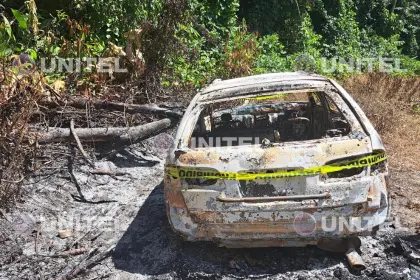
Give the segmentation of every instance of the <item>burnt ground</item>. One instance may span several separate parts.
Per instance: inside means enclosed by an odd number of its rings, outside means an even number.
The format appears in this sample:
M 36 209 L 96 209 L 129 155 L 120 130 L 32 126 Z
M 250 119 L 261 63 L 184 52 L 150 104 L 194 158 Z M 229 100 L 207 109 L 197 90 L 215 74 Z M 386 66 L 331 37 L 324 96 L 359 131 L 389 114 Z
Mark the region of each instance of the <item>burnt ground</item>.
M 68 277 L 83 279 L 260 279 L 414 279 L 420 279 L 420 268 L 406 258 L 398 238 L 407 246 L 420 250 L 420 235 L 415 233 L 415 226 L 418 221 L 418 211 L 406 189 L 407 181 L 403 181 L 399 175 L 394 177 L 392 194 L 394 205 L 394 217 L 373 237 L 362 237 L 361 254 L 368 268 L 361 272 L 351 271 L 348 267 L 344 254 L 326 252 L 314 247 L 292 248 L 226 249 L 209 242 L 192 243 L 183 241 L 171 231 L 166 216 L 163 197 L 162 174 L 167 148 L 171 141 L 171 135 L 161 134 L 119 154 L 111 160 L 96 161 L 99 169 L 110 170 L 116 169 L 126 174 L 114 175 L 94 175 L 89 172 L 90 168 L 78 156 L 70 166 L 68 160 L 69 148 L 64 145 L 59 152 L 56 147 L 51 147 L 47 154 L 53 150 L 57 153 L 38 174 L 25 182 L 22 199 L 13 210 L 0 212 L 0 279 L 56 279 Z M 65 257 L 59 255 L 71 249 L 87 250 L 84 254 Z M 58 230 L 70 229 L 74 235 L 63 240 L 57 236 Z M 419 181 L 420 174 L 410 174 L 410 180 Z M 73 170 L 74 177 L 70 176 L 69 168 Z M 416 186 L 410 183 L 411 189 Z

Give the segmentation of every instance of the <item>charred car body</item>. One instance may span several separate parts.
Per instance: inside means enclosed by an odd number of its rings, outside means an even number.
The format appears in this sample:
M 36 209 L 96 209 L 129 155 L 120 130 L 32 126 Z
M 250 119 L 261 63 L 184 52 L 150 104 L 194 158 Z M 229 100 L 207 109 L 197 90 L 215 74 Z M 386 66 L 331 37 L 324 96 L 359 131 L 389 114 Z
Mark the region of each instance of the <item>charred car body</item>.
M 301 73 L 280 73 L 255 76 L 214 82 L 195 96 L 182 119 L 175 137 L 174 147 L 170 150 L 165 169 L 165 198 L 168 217 L 173 230 L 181 234 L 188 240 L 211 240 L 228 247 L 303 246 L 309 244 L 316 244 L 322 240 L 370 233 L 387 219 L 389 211 L 387 185 L 388 171 L 384 147 L 377 132 L 360 108 L 346 91 L 334 81 L 320 76 Z

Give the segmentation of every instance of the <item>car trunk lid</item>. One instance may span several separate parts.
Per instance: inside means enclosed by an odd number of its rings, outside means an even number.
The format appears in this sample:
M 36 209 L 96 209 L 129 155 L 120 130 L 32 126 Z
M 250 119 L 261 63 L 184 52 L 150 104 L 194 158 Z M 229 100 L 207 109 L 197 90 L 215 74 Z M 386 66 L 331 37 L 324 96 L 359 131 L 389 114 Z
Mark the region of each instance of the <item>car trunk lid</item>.
M 193 149 L 186 151 L 179 156 L 176 163 L 177 167 L 199 170 L 216 170 L 220 172 L 234 173 L 267 174 L 284 171 L 288 172 L 322 166 L 332 161 L 363 156 L 371 153 L 372 149 L 369 137 L 355 139 L 347 137 L 275 144 L 270 147 L 263 147 L 259 145 L 234 147 L 220 147 L 200 149 Z M 300 202 L 307 197 L 309 201 L 319 198 L 327 199 L 335 191 L 330 184 L 323 184 L 320 180 L 320 175 L 309 175 L 305 176 L 287 176 L 282 178 L 242 180 L 213 180 L 204 184 L 194 183 L 195 181 L 186 179 L 181 186 L 187 207 L 191 210 L 208 211 L 218 209 L 233 209 L 240 203 L 251 203 L 253 198 L 257 198 L 254 203 L 260 203 L 276 201 L 286 201 L 282 204 Z M 365 194 L 361 191 L 358 200 L 362 201 Z M 337 186 L 344 186 L 342 182 L 337 182 Z

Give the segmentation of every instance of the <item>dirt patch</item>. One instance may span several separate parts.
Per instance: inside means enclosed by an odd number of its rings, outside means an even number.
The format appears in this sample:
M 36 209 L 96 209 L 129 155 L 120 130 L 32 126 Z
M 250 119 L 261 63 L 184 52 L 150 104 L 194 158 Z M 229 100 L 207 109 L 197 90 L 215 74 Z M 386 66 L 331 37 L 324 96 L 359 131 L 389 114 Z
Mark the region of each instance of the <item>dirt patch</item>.
M 420 232 L 420 223 L 419 219 L 420 209 L 420 172 L 405 171 L 395 170 L 391 170 L 392 172 L 391 182 L 392 216 L 399 220 L 401 224 Z
M 350 77 L 342 82 L 344 86 L 360 105 L 380 134 L 387 149 L 391 174 L 391 186 L 392 210 L 393 216 L 400 220 L 402 224 L 412 228 L 419 228 L 418 214 L 420 213 L 420 124 L 420 115 L 417 109 L 417 104 L 420 104 L 420 78 L 411 78 L 393 77 L 388 75 L 376 73 Z
M 380 134 L 386 146 L 391 165 L 394 170 L 413 170 L 420 171 L 420 134 L 420 115 L 416 109 L 415 104 L 420 103 L 420 78 L 410 78 L 392 77 L 388 75 L 380 74 L 367 74 L 365 75 L 355 76 L 343 81 L 343 85 L 355 99 L 362 108 L 377 130 Z

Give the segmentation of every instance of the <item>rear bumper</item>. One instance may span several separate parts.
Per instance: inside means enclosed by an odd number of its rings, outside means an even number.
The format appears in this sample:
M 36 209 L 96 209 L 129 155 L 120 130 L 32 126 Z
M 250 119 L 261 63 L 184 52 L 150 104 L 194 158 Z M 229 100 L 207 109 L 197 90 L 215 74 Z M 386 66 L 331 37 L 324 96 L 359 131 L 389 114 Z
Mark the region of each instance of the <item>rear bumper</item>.
M 165 197 L 168 217 L 173 230 L 183 236 L 188 241 L 213 241 L 227 247 L 295 247 L 315 244 L 324 239 L 337 239 L 357 235 L 369 235 L 377 229 L 387 219 L 389 212 L 389 204 L 386 183 L 386 178 L 379 173 L 377 176 L 373 176 L 365 191 L 364 199 L 360 199 L 356 202 L 337 206 L 337 203 L 329 203 L 328 200 L 338 199 L 336 195 L 317 204 L 322 206 L 299 204 L 292 207 L 275 207 L 270 204 L 254 203 L 251 208 L 249 203 L 239 203 L 235 209 L 229 208 L 224 209 L 212 207 L 205 211 L 187 207 L 183 195 L 178 186 L 166 185 L 165 190 Z M 269 204 L 273 207 L 265 207 Z
M 320 211 L 316 209 L 303 212 L 288 212 L 230 213 L 203 212 L 199 214 L 195 213 L 188 214 L 184 209 L 169 208 L 169 218 L 173 229 L 190 241 L 214 241 L 225 247 L 269 247 L 273 246 L 286 247 L 294 247 L 315 244 L 322 239 L 336 239 L 356 235 L 368 235 L 386 220 L 388 212 L 388 206 L 378 210 L 366 212 L 361 216 L 360 211 L 366 211 L 366 205 L 358 204 L 356 205 Z M 228 219 L 234 215 L 243 216 L 243 220 L 232 223 L 213 223 L 224 218 Z M 260 216 L 260 222 L 247 222 L 245 216 Z

